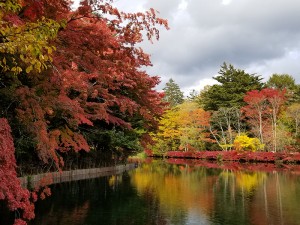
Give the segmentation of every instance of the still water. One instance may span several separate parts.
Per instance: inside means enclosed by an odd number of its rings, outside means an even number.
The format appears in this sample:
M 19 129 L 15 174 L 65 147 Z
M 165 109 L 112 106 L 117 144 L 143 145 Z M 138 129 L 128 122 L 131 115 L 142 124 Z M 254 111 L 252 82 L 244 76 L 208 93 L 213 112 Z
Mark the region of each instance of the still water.
M 294 172 L 264 172 L 241 170 L 220 169 L 184 164 L 179 165 L 171 164 L 161 161 L 141 164 L 137 169 L 119 175 L 59 184 L 52 186 L 52 196 L 38 203 L 36 207 L 36 218 L 30 225 L 169 225 L 273 225 L 293 225 L 300 224 L 300 175 Z

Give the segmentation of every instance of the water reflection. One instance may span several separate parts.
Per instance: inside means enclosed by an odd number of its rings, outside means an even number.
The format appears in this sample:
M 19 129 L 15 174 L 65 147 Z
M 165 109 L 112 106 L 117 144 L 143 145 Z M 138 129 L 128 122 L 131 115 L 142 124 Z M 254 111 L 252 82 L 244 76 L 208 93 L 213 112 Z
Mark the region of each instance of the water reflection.
M 145 199 L 137 195 L 136 191 L 130 184 L 130 176 L 126 174 L 116 176 L 104 177 L 97 179 L 88 180 L 66 183 L 54 186 L 52 191 L 53 193 L 52 197 L 38 203 L 37 208 L 37 218 L 29 224 L 44 225 L 52 224 L 61 225 L 70 225 L 77 224 L 86 225 L 133 224 L 168 224 L 160 221 L 162 220 L 159 212 L 158 203 L 151 194 Z
M 285 224 L 294 225 L 299 224 L 300 216 L 298 212 L 300 196 L 300 176 L 293 173 L 284 172 L 259 172 L 223 169 L 209 168 L 184 164 L 180 165 L 169 164 L 162 161 L 154 161 L 154 162 L 142 165 L 137 169 L 121 175 L 112 176 L 95 179 L 66 183 L 53 186 L 52 197 L 38 203 L 37 208 L 37 218 L 31 224 L 47 225 L 53 224 L 74 225 L 97 225 L 101 224 L 110 225 L 126 224 L 147 225 L 197 225 L 213 225 L 217 224 L 228 225 L 246 225 Z
M 160 203 L 161 209 L 165 216 L 170 219 L 171 224 L 251 224 L 255 225 L 266 224 L 299 224 L 300 217 L 297 211 L 299 205 L 300 177 L 294 174 L 288 173 L 282 173 L 277 171 L 272 173 L 247 171 L 238 171 L 219 169 L 210 169 L 202 167 L 183 165 L 169 165 L 158 161 L 151 164 L 144 165 L 132 173 L 131 184 L 136 187 L 140 195 L 151 192 L 154 196 L 157 196 Z

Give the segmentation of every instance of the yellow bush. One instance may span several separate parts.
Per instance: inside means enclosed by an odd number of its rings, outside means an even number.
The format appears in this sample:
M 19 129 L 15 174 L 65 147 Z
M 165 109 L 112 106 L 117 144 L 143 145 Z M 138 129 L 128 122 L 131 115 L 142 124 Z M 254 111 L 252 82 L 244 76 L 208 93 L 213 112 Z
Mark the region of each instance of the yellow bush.
M 235 150 L 240 151 L 250 151 L 254 152 L 258 150 L 263 148 L 264 146 L 260 141 L 258 138 L 251 138 L 246 135 L 246 134 L 242 134 L 238 136 L 236 136 L 236 137 L 233 144 Z

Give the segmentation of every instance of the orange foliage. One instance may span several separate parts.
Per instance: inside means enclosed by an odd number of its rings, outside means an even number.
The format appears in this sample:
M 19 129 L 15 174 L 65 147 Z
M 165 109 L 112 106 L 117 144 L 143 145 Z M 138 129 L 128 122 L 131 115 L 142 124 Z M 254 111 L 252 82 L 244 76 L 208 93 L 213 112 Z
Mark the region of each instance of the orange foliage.
M 204 149 L 205 142 L 209 142 L 211 141 L 209 132 L 207 132 L 209 125 L 210 117 L 210 113 L 205 111 L 197 106 L 197 104 L 192 102 L 186 102 L 167 111 L 164 115 L 160 121 L 160 125 L 159 130 L 155 138 L 164 142 L 176 142 L 181 144 L 177 147 L 176 145 L 176 149 L 184 150 L 194 150 Z

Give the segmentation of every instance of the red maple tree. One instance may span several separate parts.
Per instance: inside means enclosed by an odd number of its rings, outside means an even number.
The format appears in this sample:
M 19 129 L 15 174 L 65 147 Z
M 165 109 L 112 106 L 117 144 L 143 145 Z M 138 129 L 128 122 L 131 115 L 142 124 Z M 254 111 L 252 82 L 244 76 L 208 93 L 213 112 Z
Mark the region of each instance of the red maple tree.
M 53 0 L 28 1 L 12 0 L 6 2 L 4 6 L 8 11 L 0 15 L 0 20 L 5 20 L 3 28 L 7 29 L 7 36 L 3 38 L 8 47 L 12 48 L 2 53 L 5 57 L 5 64 L 1 65 L 5 70 L 1 75 L 5 88 L 13 87 L 13 93 L 9 92 L 8 97 L 17 102 L 15 107 L 16 117 L 10 114 L 10 119 L 17 119 L 23 125 L 34 141 L 38 156 L 45 163 L 53 162 L 59 170 L 64 164 L 62 154 L 69 151 L 90 151 L 90 146 L 81 129 L 83 127 L 94 127 L 97 122 L 101 121 L 123 129 L 130 129 L 135 128 L 132 122 L 137 119 L 143 122 L 139 125 L 145 129 L 155 128 L 157 119 L 163 113 L 162 94 L 153 89 L 160 82 L 158 76 L 151 77 L 142 68 L 146 66 L 151 66 L 150 56 L 137 46 L 143 39 L 143 32 L 150 41 L 154 38 L 159 39 L 159 32 L 157 25 L 168 28 L 167 21 L 157 17 L 155 10 L 151 9 L 143 13 L 123 13 L 111 5 L 112 1 L 83 1 L 77 10 L 71 10 L 71 1 L 65 0 L 51 1 Z M 23 209 L 23 219 L 33 219 L 33 205 L 29 202 L 30 194 L 25 190 L 17 193 L 22 197 L 16 195 L 15 190 L 20 189 L 15 170 L 14 149 L 7 122 L 4 118 L 0 124 L 6 132 L 0 134 L 0 140 L 9 137 L 8 142 L 1 142 L 0 147 L 4 149 L 2 153 L 4 158 L 7 150 L 12 158 L 3 160 L 3 174 L 7 171 L 15 171 L 8 174 L 12 179 L 8 182 L 8 177 L 0 192 L 0 199 L 6 199 L 14 203 L 9 206 L 10 210 Z M 13 48 L 9 36 L 12 31 L 21 36 L 24 31 L 32 43 L 27 44 L 28 39 L 24 38 L 24 43 L 17 43 L 25 49 Z M 15 185 L 9 193 L 4 190 L 8 184 Z M 17 76 L 11 77 L 12 71 Z M 31 196 L 36 200 L 36 193 Z
M 11 130 L 7 120 L 4 118 L 0 118 L 0 178 L 0 200 L 5 200 L 7 203 L 8 209 L 12 211 L 19 211 L 20 218 L 16 218 L 14 225 L 19 225 L 26 224 L 23 218 L 28 220 L 34 218 L 34 205 L 30 201 L 30 192 L 26 189 L 22 188 L 19 179 L 17 178 L 16 167 L 17 167 L 14 152 L 15 154 L 13 139 L 11 135 Z
M 244 100 L 247 104 L 242 110 L 247 118 L 248 123 L 252 126 L 253 131 L 260 140 L 262 144 L 263 143 L 272 142 L 268 144 L 270 144 L 273 151 L 277 151 L 277 131 L 278 115 L 282 106 L 285 102 L 285 90 L 281 90 L 270 88 L 265 88 L 260 91 L 256 90 L 251 91 L 246 93 Z
M 29 129 L 34 136 L 37 143 L 37 149 L 40 157 L 43 161 L 54 160 L 59 169 L 61 161 L 57 150 L 64 152 L 71 149 L 75 151 L 84 150 L 89 151 L 89 146 L 79 128 L 83 124 L 93 127 L 94 121 L 102 120 L 115 125 L 130 129 L 131 125 L 128 118 L 139 115 L 143 120 L 144 128 L 151 127 L 156 124 L 156 119 L 163 111 L 161 100 L 162 95 L 153 89 L 159 82 L 159 77 L 150 77 L 141 67 L 151 65 L 150 57 L 135 45 L 142 41 L 142 31 L 145 30 L 150 41 L 153 36 L 158 37 L 158 31 L 156 24 L 163 25 L 167 28 L 167 22 L 157 17 L 155 11 L 151 9 L 145 13 L 126 13 L 120 12 L 109 4 L 99 0 L 91 6 L 87 1 L 83 1 L 78 9 L 65 14 L 66 26 L 59 31 L 58 36 L 54 44 L 57 50 L 53 54 L 52 68 L 42 74 L 36 74 L 30 79 L 31 85 L 22 86 L 17 92 L 18 97 L 21 101 L 17 110 L 19 118 Z M 44 10 L 44 15 L 52 19 L 57 19 L 57 14 Z M 45 1 L 45 6 L 49 3 Z

